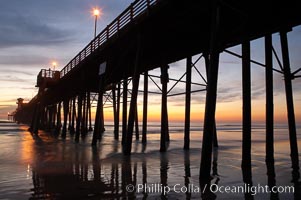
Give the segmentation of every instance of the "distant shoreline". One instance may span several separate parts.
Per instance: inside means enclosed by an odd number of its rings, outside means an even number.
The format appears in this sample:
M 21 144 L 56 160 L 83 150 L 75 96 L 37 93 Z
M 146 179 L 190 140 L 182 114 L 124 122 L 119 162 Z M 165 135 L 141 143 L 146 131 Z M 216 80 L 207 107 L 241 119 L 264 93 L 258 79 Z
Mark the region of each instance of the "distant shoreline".
M 16 123 L 12 121 L 8 121 L 0 120 L 0 123 Z

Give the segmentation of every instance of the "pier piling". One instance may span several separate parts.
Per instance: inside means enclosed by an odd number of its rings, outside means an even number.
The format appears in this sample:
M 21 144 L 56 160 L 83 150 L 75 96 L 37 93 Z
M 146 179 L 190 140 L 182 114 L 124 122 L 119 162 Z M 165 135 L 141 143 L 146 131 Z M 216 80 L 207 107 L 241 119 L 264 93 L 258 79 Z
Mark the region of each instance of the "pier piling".
M 146 144 L 147 140 L 147 121 L 148 105 L 148 71 L 145 71 L 144 74 L 144 81 L 143 98 L 143 114 L 142 131 L 142 143 L 145 144 Z
M 78 106 L 77 113 L 76 128 L 76 132 L 75 141 L 78 142 L 79 142 L 80 132 L 82 117 L 82 94 L 78 95 L 78 103 L 77 108 Z
M 213 8 L 211 26 L 210 48 L 209 53 L 210 59 L 207 84 L 205 111 L 204 125 L 202 147 L 202 153 L 200 169 L 200 182 L 207 183 L 210 179 L 210 177 L 212 150 L 213 134 L 214 130 L 215 114 L 216 106 L 217 86 L 218 74 L 220 49 L 219 48 L 220 43 L 219 38 L 219 28 L 220 6 L 218 5 L 218 1 L 213 1 Z
M 123 79 L 123 101 L 122 118 L 122 142 L 123 146 L 126 140 L 127 128 L 127 98 L 128 82 L 127 84 L 128 79 Z
M 132 79 L 132 91 L 130 105 L 129 111 L 128 124 L 126 136 L 126 142 L 123 150 L 125 155 L 129 155 L 131 154 L 132 140 L 135 118 L 137 117 L 137 100 L 139 85 L 140 76 L 139 71 L 139 67 L 141 60 L 141 50 L 142 52 L 141 36 L 139 33 L 137 36 L 137 45 L 135 61 L 134 65 L 134 73 Z
M 89 125 L 88 131 L 93 131 L 92 125 L 91 112 L 91 94 L 92 93 L 88 92 L 88 97 L 87 95 L 88 99 L 87 98 L 88 106 L 88 122 L 86 122 L 90 124 Z
M 61 127 L 62 126 L 61 123 L 61 102 L 59 102 L 57 106 L 56 121 L 56 125 L 55 130 L 56 134 L 59 134 L 60 133 Z
M 265 35 L 265 62 L 266 66 L 265 70 L 266 92 L 266 162 L 274 162 L 274 108 L 273 87 L 273 68 L 272 47 L 272 37 L 271 35 L 267 35 L 266 37 Z
M 190 56 L 186 58 L 186 85 L 185 104 L 185 115 L 184 140 L 184 148 L 185 150 L 189 150 L 190 146 L 190 115 L 191 97 L 191 73 L 192 57 Z
M 103 106 L 103 102 L 104 84 L 104 74 L 101 74 L 99 80 L 99 85 L 98 96 L 97 107 L 96 112 L 94 129 L 92 141 L 92 146 L 95 146 L 97 142 L 98 139 L 100 139 L 101 135 L 104 131 Z
M 71 124 L 70 133 L 72 136 L 75 132 L 75 125 L 76 111 L 76 104 L 75 106 L 76 102 L 76 97 L 73 97 L 72 102 L 72 113 Z
M 169 81 L 168 69 L 169 67 L 168 65 L 165 65 L 161 66 L 161 77 L 162 91 L 161 110 L 161 129 L 160 148 L 160 152 L 164 152 L 167 150 L 166 146 L 166 142 L 170 141 L 169 140 L 168 123 L 168 119 L 167 100 L 167 85 Z
M 243 97 L 243 105 L 242 110 L 243 122 L 242 153 L 242 167 L 251 167 L 251 80 L 250 49 L 250 41 L 246 41 L 242 43 L 242 79 L 243 85 L 242 83 L 243 89 L 242 87 Z
M 63 103 L 63 107 L 64 119 L 62 133 L 62 138 L 66 138 L 67 128 L 67 123 L 69 111 L 69 102 L 68 100 L 64 100 Z
M 298 147 L 296 133 L 296 125 L 295 120 L 294 105 L 293 98 L 292 85 L 292 81 L 293 77 L 291 73 L 289 55 L 287 36 L 287 31 L 281 31 L 280 34 L 281 45 L 283 62 L 284 78 L 286 95 L 287 109 L 287 116 L 288 118 L 289 132 L 290 148 L 291 152 L 292 168 L 295 169 L 299 169 L 299 160 Z
M 82 116 L 81 123 L 81 136 L 84 136 L 85 135 L 87 131 L 86 118 L 87 114 L 86 116 L 87 112 L 87 101 L 86 92 L 83 92 L 83 104 L 82 102 L 83 106 Z

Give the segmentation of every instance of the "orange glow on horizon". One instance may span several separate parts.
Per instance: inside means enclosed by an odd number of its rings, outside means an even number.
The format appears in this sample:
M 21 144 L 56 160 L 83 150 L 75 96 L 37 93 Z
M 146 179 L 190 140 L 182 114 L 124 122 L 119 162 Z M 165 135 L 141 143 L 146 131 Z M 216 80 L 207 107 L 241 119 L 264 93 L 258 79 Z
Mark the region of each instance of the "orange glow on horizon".
M 216 121 L 222 123 L 232 123 L 230 122 L 238 123 L 242 121 L 242 105 L 240 101 L 235 103 L 231 102 L 227 102 L 225 103 L 221 103 L 217 104 L 216 113 Z M 168 117 L 170 122 L 185 122 L 185 107 L 179 106 L 173 106 L 169 105 L 168 108 Z M 199 105 L 191 105 L 191 109 L 190 122 L 203 122 L 205 109 L 204 103 Z M 149 105 L 148 108 L 149 112 L 148 113 L 148 122 L 161 122 L 161 104 L 158 105 Z M 252 123 L 265 123 L 265 109 L 264 105 L 261 107 L 256 107 L 254 104 L 252 111 Z M 286 110 L 282 108 L 275 108 L 275 112 L 274 117 L 275 123 L 286 123 L 287 119 Z M 105 121 L 114 121 L 113 113 L 111 108 L 106 108 L 108 109 L 104 109 L 104 115 Z M 139 121 L 142 122 L 143 111 L 143 107 L 138 105 L 138 111 Z M 296 120 L 300 119 L 301 116 L 296 113 Z M 120 112 L 120 121 L 122 118 L 122 109 Z M 95 111 L 92 110 L 92 116 L 95 116 Z
M 241 123 L 243 110 L 242 109 L 242 103 L 241 99 L 236 99 L 235 101 L 223 102 L 217 102 L 216 111 L 216 119 L 217 123 Z M 177 122 L 184 123 L 185 119 L 185 111 L 184 100 L 179 100 L 178 102 L 172 101 L 168 102 L 168 117 L 170 122 Z M 275 124 L 287 124 L 287 112 L 286 103 L 283 103 L 284 96 L 280 95 L 276 95 L 274 99 L 274 120 Z M 260 123 L 264 124 L 266 119 L 265 102 L 264 97 L 259 99 L 252 99 L 252 123 Z M 203 123 L 205 114 L 205 102 L 194 103 L 198 101 L 194 101 L 191 104 L 191 110 L 190 121 L 194 123 Z M 157 103 L 150 99 L 148 103 L 148 122 L 161 122 L 161 102 Z M 113 112 L 113 108 L 104 108 L 104 115 L 105 121 L 112 122 L 114 121 Z M 299 124 L 301 123 L 301 113 L 300 111 L 301 105 L 296 103 L 295 108 L 295 113 L 296 123 Z M 139 123 L 142 123 L 143 109 L 142 101 L 138 101 L 138 117 Z M 92 117 L 94 121 L 96 107 L 92 107 Z M 120 110 L 120 123 L 122 123 L 122 107 Z M 127 113 L 129 113 L 129 104 L 128 109 Z

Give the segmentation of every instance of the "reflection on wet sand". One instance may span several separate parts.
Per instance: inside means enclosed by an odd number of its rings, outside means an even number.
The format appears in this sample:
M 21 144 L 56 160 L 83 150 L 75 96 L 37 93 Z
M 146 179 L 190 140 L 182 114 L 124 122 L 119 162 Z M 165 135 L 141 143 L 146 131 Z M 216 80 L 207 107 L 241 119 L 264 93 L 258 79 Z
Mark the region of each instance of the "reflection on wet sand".
M 102 171 L 102 167 L 99 158 L 98 150 L 96 148 L 92 148 L 92 153 L 93 161 L 91 165 L 89 165 L 80 151 L 75 153 L 75 162 L 71 165 L 67 163 L 63 163 L 57 166 L 54 166 L 50 163 L 44 163 L 44 165 L 38 165 L 32 169 L 33 188 L 32 191 L 32 199 L 81 199 L 99 197 L 107 199 L 122 197 L 133 197 L 134 193 L 125 193 L 125 185 L 132 183 L 131 174 L 131 161 L 126 159 L 121 163 L 122 189 L 121 193 L 119 190 L 119 179 L 120 173 L 119 169 L 120 165 L 119 163 L 113 163 L 111 166 L 111 174 L 107 174 Z M 110 175 L 110 178 L 107 177 Z
M 200 138 L 199 132 L 192 132 L 191 149 L 187 151 L 182 150 L 183 140 L 183 134 L 179 132 L 172 133 L 168 151 L 162 154 L 158 151 L 160 135 L 154 133 L 150 134 L 147 146 L 138 141 L 133 142 L 133 153 L 130 158 L 123 156 L 121 142 L 114 140 L 112 131 L 107 131 L 97 147 L 91 148 L 89 136 L 84 139 L 80 138 L 79 144 L 74 142 L 73 136 L 68 134 L 65 140 L 50 133 L 41 132 L 37 135 L 32 135 L 26 131 L 27 127 L 19 126 L 12 126 L 13 130 L 19 130 L 14 132 L 3 132 L 0 136 L 0 156 L 0 199 L 53 199 L 162 199 L 220 199 L 236 199 L 253 198 L 250 193 L 228 194 L 217 192 L 203 194 L 188 190 L 178 193 L 172 188 L 175 184 L 179 184 L 178 190 L 183 186 L 199 186 Z M 266 147 L 264 130 L 254 131 L 252 154 L 251 170 L 247 168 L 241 168 L 241 141 L 238 132 L 219 132 L 220 138 L 220 145 L 218 149 L 213 148 L 211 175 L 210 183 L 213 188 L 229 186 L 241 186 L 245 183 L 252 183 L 254 187 L 259 184 L 269 188 L 285 186 L 295 186 L 295 192 L 259 193 L 255 195 L 253 199 L 301 199 L 300 175 L 298 169 L 290 170 L 289 143 L 287 139 L 287 133 L 281 129 L 277 129 L 275 135 L 275 149 L 274 153 L 275 159 L 268 153 L 270 159 L 266 159 Z M 171 187 L 171 191 L 167 195 L 160 191 L 155 193 L 148 190 L 136 189 L 132 192 L 127 190 L 127 184 L 151 186 L 155 184 L 160 184 Z
M 269 189 L 272 190 L 272 188 L 276 186 L 275 171 L 274 161 L 266 161 L 267 170 L 268 182 Z M 271 193 L 270 198 L 271 199 L 275 200 L 279 199 L 279 197 L 278 193 Z
M 36 152 L 40 156 L 33 165 L 32 170 L 32 177 L 33 185 L 31 199 L 84 199 L 88 198 L 105 199 L 121 199 L 126 198 L 131 199 L 136 197 L 136 190 L 128 191 L 127 185 L 137 185 L 137 183 L 147 184 L 147 159 L 143 156 L 139 159 L 132 160 L 131 156 L 120 156 L 116 159 L 114 158 L 108 162 L 104 162 L 100 159 L 102 147 L 83 148 L 79 145 L 66 142 L 55 145 L 48 137 L 32 135 L 35 144 L 31 146 Z M 169 163 L 167 154 L 160 154 L 160 183 L 165 186 L 168 184 L 168 173 Z M 118 153 L 118 145 L 116 142 L 112 149 L 111 155 Z M 147 198 L 149 191 L 143 190 L 141 192 L 143 200 Z M 55 157 L 53 152 L 47 155 L 50 147 L 55 153 Z M 168 198 L 161 193 L 161 198 Z M 143 152 L 146 147 L 142 147 Z M 88 148 L 92 152 L 87 152 Z M 138 176 L 141 180 L 137 180 Z
M 202 195 L 202 199 L 204 199 L 213 200 L 217 198 L 216 194 L 215 194 L 211 191 L 215 191 L 217 189 L 216 186 L 218 186 L 218 183 L 220 179 L 217 171 L 218 163 L 218 148 L 214 147 L 216 148 L 213 148 L 213 153 L 212 169 L 211 180 L 208 182 L 204 182 L 200 177 L 200 187 Z
M 88 148 L 82 148 L 80 145 L 64 144 L 57 146 L 57 150 L 51 149 L 56 152 L 55 157 L 48 156 L 43 153 L 49 146 L 43 137 L 42 138 L 36 135 L 32 135 L 36 145 L 29 145 L 33 147 L 42 154 L 37 160 L 32 169 L 33 188 L 31 189 L 32 193 L 32 199 L 76 199 L 95 198 L 108 199 L 125 197 L 123 198 L 131 198 L 135 197 L 135 192 L 128 192 L 126 188 L 127 185 L 131 184 L 135 185 L 137 182 L 137 173 L 138 163 L 131 161 L 131 157 L 121 157 L 121 159 L 113 161 L 110 165 L 110 173 L 107 174 L 109 163 L 102 163 L 100 158 L 102 150 L 101 147 L 91 147 L 91 155 L 87 150 Z M 142 160 L 143 178 L 143 182 L 146 182 L 147 171 L 145 159 Z M 113 143 L 112 154 L 118 152 L 118 145 Z
M 252 169 L 251 165 L 249 166 L 244 165 L 242 168 L 243 180 L 244 184 L 249 188 L 253 187 L 252 176 Z M 251 190 L 247 190 L 246 192 L 245 190 L 245 199 L 249 200 L 253 200 L 254 199 L 254 195 L 252 191 Z
M 83 141 L 78 144 L 74 143 L 67 139 L 66 141 L 59 141 L 55 138 L 45 134 L 32 135 L 33 143 L 29 145 L 31 149 L 27 150 L 34 154 L 33 162 L 31 166 L 31 173 L 33 185 L 31 189 L 31 199 L 132 199 L 136 198 L 141 199 L 171 199 L 175 198 L 188 199 L 194 199 L 202 197 L 202 199 L 220 199 L 223 195 L 211 192 L 208 187 L 213 184 L 212 190 L 217 186 L 225 186 L 227 182 L 223 168 L 218 165 L 219 153 L 223 153 L 220 159 L 224 160 L 225 153 L 217 148 L 213 149 L 212 169 L 211 180 L 205 193 L 194 194 L 190 189 L 180 194 L 173 191 L 167 194 L 162 191 L 154 193 L 149 190 L 140 190 L 136 189 L 129 191 L 128 185 L 136 185 L 140 184 L 150 186 L 156 183 L 166 186 L 173 187 L 176 183 L 187 188 L 192 185 L 203 187 L 202 183 L 195 182 L 197 172 L 196 167 L 199 162 L 199 150 L 182 151 L 178 149 L 172 149 L 165 153 L 147 150 L 147 146 L 135 144 L 133 156 L 123 156 L 120 152 L 121 146 L 119 141 L 107 141 L 104 139 L 102 144 L 97 147 L 92 147 Z M 267 176 L 267 181 L 269 188 L 276 186 L 276 174 L 274 162 L 266 162 Z M 252 168 L 242 167 L 242 181 L 252 187 Z M 228 197 L 243 197 L 246 199 L 255 199 L 251 192 L 247 192 L 243 195 L 236 196 L 234 195 Z M 298 188 L 298 173 L 292 173 L 295 187 Z M 271 193 L 267 195 L 271 199 L 279 199 L 279 193 Z M 299 199 L 300 195 L 298 191 L 294 194 L 295 199 Z M 222 165 L 225 165 L 225 161 L 222 161 Z
M 184 154 L 184 168 L 185 174 L 184 178 L 185 186 L 188 188 L 190 184 L 191 173 L 190 166 L 190 156 L 189 151 L 185 151 Z M 191 190 L 190 192 L 189 190 L 185 192 L 186 196 L 186 199 L 190 199 L 191 197 Z
M 160 156 L 160 176 L 161 184 L 163 188 L 167 186 L 168 184 L 168 177 L 167 173 L 168 175 L 169 163 L 168 158 L 166 154 L 167 153 L 161 153 Z M 163 190 L 161 193 L 161 199 L 167 199 L 166 194 L 165 195 Z

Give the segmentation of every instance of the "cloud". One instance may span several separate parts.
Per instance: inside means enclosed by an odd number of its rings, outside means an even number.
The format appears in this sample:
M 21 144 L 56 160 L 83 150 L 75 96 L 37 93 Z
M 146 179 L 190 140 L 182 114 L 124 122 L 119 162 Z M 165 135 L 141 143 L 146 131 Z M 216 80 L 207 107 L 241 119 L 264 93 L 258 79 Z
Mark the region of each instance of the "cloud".
M 233 102 L 237 100 L 240 100 L 241 98 L 241 94 L 235 89 L 232 90 L 232 89 L 227 93 L 220 93 L 216 94 L 218 95 L 217 101 L 220 102 Z
M 29 72 L 25 70 L 20 70 L 6 69 L 1 69 L 0 67 L 0 73 L 2 74 L 6 73 L 7 74 L 19 74 L 31 76 L 34 76 L 37 75 L 31 72 Z
M 241 63 L 240 61 L 236 60 L 224 60 L 220 61 L 220 64 L 233 64 L 237 65 Z
M 17 87 L 11 86 L 0 86 L 0 89 L 15 89 Z
M 4 106 L 4 108 L 13 106 L 11 105 L 0 105 L 0 108 L 3 108 Z
M 20 87 L 20 89 L 25 90 L 37 90 L 36 86 L 35 88 L 34 85 L 31 87 Z
M 6 66 L 10 65 L 19 66 L 31 65 L 29 66 L 37 65 L 41 65 L 41 63 L 45 63 L 45 60 L 49 60 L 49 58 L 45 56 L 39 55 L 32 55 L 34 54 L 28 55 L 15 55 L 9 54 L 11 55 L 0 55 L 0 65 L 4 65 Z M 9 71 L 18 73 L 21 71 L 17 70 L 14 70 L 8 69 L 4 71 Z
M 91 40 L 94 19 L 91 13 L 90 13 L 93 7 L 98 6 L 103 9 L 103 16 L 99 19 L 98 32 L 108 24 L 132 2 L 131 0 L 121 0 L 101 1 L 97 0 L 89 1 L 73 0 L 51 1 L 29 0 L 23 1 L 11 0 L 1 2 L 0 11 L 0 22 L 1 26 L 0 31 L 0 48 L 5 48 L 19 46 L 51 46 L 63 45 L 67 43 L 71 44 L 78 43 L 86 43 Z
M 168 100 L 168 105 L 174 106 L 177 107 L 185 107 L 186 103 L 184 98 L 186 98 L 183 95 L 181 96 L 170 97 Z M 205 104 L 205 95 L 200 95 L 200 93 L 198 93 L 199 96 L 195 98 L 191 99 L 191 105 L 200 104 Z
M 4 76 L 0 76 L 0 82 L 22 82 L 20 83 L 28 82 L 32 82 L 32 80 L 23 79 L 16 76 L 10 75 L 6 75 Z
M 259 99 L 263 99 L 265 97 L 265 93 L 266 93 L 265 89 L 261 89 L 263 90 L 252 91 L 252 100 Z
M 0 47 L 3 48 L 18 46 L 24 46 L 28 45 L 33 46 L 38 45 L 36 46 L 51 45 L 56 45 L 60 44 L 69 40 L 69 31 L 56 28 L 50 25 L 43 22 L 38 19 L 31 16 L 19 15 L 14 15 L 0 12 L 0 22 L 1 26 L 0 33 Z
M 10 98 L 6 99 L 2 99 L 1 98 L 0 103 L 7 102 L 13 102 L 11 101 L 15 102 L 17 100 L 14 98 Z

